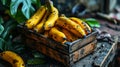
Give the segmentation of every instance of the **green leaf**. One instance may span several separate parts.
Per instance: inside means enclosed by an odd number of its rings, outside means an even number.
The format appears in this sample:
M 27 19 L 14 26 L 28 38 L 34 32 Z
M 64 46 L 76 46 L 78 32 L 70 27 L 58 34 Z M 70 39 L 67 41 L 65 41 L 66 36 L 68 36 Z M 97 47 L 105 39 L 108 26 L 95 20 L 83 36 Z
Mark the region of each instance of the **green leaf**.
M 11 14 L 15 19 L 17 12 L 18 8 L 20 8 L 21 9 L 24 16 L 28 19 L 29 19 L 31 15 L 35 10 L 32 4 L 36 4 L 37 7 L 41 5 L 40 4 L 39 0 L 11 0 L 10 9 Z M 18 17 L 18 16 L 17 15 L 17 17 Z
M 3 52 L 4 48 L 3 49 L 4 44 L 2 44 L 7 42 L 2 38 L 0 38 L 0 50 L 2 50 Z
M 36 5 L 36 6 L 38 9 L 41 5 L 40 0 L 31 0 L 34 5 Z
M 31 58 L 33 59 L 28 59 L 27 64 L 42 64 L 46 62 L 42 59 L 40 58 L 39 58 Z
M 4 22 L 2 17 L 0 15 L 0 24 L 3 24 Z
M 0 23 L 0 35 L 3 33 L 4 29 L 4 28 Z
M 10 8 L 11 16 L 12 14 L 15 18 L 15 16 L 17 12 L 18 7 L 22 2 L 24 0 L 11 0 Z
M 19 8 L 15 18 L 14 19 L 19 23 L 25 22 L 27 20 L 26 17 L 25 17 L 20 9 Z
M 1 0 L 2 4 L 5 5 L 6 5 L 7 0 Z
M 4 30 L 2 34 L 1 33 L 1 37 L 5 39 L 9 31 L 8 29 L 10 29 L 10 25 L 12 24 L 12 21 L 9 21 L 5 23 L 4 26 Z
M 28 19 L 30 18 L 30 14 L 34 12 L 35 10 L 32 5 L 31 1 L 29 0 L 24 0 L 23 2 L 22 11 L 25 17 Z
M 12 50 L 13 49 L 12 45 L 11 36 L 10 38 L 11 34 L 6 40 L 7 41 L 3 48 L 5 49 L 3 50 Z
M 31 0 L 32 3 L 36 4 L 38 0 Z
M 12 50 L 18 53 L 22 51 L 23 49 L 24 51 L 24 46 L 22 44 L 16 43 L 18 44 L 13 43 L 13 45 L 12 45 L 14 50 Z
M 84 20 L 84 21 L 92 27 L 95 27 L 99 28 L 100 26 L 100 24 L 96 19 L 92 18 L 88 18 Z
M 4 22 L 3 19 L 0 15 L 0 35 L 1 35 L 4 30 L 3 24 L 2 26 L 1 24 L 5 23 Z
M 6 22 L 4 26 L 4 30 L 2 34 L 1 33 L 2 38 L 7 39 L 8 39 L 10 32 L 14 27 L 15 29 L 16 23 L 13 21 L 10 21 Z
M 46 57 L 42 54 L 38 52 L 34 51 L 33 53 L 32 51 L 32 55 L 35 57 L 33 58 L 44 58 Z

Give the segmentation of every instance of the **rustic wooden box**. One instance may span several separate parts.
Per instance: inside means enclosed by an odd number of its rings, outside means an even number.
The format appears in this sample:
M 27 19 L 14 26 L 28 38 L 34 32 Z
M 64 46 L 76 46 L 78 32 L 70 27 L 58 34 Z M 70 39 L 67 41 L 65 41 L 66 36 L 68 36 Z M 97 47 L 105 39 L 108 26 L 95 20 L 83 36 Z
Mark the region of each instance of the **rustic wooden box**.
M 70 66 L 75 62 L 87 55 L 91 53 L 95 48 L 96 42 L 97 42 L 96 40 L 97 32 L 95 31 L 90 34 L 87 36 L 86 37 L 86 38 L 76 40 L 72 42 L 68 42 L 64 44 L 61 44 L 49 38 L 47 38 L 41 34 L 35 32 L 31 30 L 28 30 L 25 26 L 19 25 L 18 28 L 19 32 L 25 37 L 26 44 L 30 47 L 40 51 L 42 53 L 54 59 L 59 61 L 68 66 Z

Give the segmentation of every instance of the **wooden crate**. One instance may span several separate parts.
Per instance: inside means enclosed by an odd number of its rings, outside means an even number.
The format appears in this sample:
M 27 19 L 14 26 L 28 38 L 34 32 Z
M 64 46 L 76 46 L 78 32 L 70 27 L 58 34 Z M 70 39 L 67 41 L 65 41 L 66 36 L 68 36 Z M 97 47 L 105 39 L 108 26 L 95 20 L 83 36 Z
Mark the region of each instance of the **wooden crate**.
M 79 49 L 74 52 L 69 54 L 65 54 L 51 48 L 42 43 L 38 42 L 37 42 L 34 40 L 27 38 L 29 39 L 25 39 L 26 43 L 27 46 L 31 48 L 39 51 L 45 55 L 50 57 L 60 62 L 61 62 L 66 66 L 71 66 L 76 62 L 80 60 L 80 59 L 93 52 L 95 48 L 97 41 L 96 40 Z
M 19 25 L 18 28 L 19 32 L 24 36 L 26 43 L 29 47 L 33 48 L 50 57 L 54 59 L 59 61 L 68 66 L 70 66 L 75 62 L 87 55 L 91 53 L 95 48 L 96 42 L 97 42 L 96 39 L 97 33 L 98 32 L 94 31 L 90 34 L 85 37 L 86 38 L 76 40 L 72 42 L 67 42 L 64 44 L 62 44 L 53 40 L 53 39 L 48 38 L 44 36 L 43 35 L 31 30 L 29 30 L 25 27 L 21 25 Z

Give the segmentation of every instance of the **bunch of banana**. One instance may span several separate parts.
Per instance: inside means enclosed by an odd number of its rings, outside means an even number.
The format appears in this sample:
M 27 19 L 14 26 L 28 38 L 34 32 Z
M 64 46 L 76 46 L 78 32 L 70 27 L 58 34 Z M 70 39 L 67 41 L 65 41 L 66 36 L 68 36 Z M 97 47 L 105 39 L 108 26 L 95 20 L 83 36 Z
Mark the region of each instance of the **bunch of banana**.
M 41 6 L 33 16 L 28 20 L 27 21 L 25 25 L 26 25 L 28 29 L 31 29 L 37 25 L 42 19 L 42 18 L 44 15 L 46 11 L 47 10 L 45 6 Z
M 46 11 L 45 14 L 42 19 L 40 23 L 34 27 L 34 30 L 39 33 L 40 33 L 44 31 L 44 27 L 42 26 L 45 24 L 45 20 L 46 21 L 49 14 L 49 11 Z
M 51 12 L 51 13 L 48 18 L 46 22 L 45 23 L 44 28 L 45 30 L 49 30 L 54 26 L 55 22 L 58 18 L 58 9 L 54 7 L 52 2 L 50 2 Z
M 66 42 L 67 41 L 71 42 L 80 38 L 82 38 L 86 36 L 87 35 L 92 32 L 92 30 L 87 23 L 84 22 L 80 19 L 75 17 L 71 17 L 69 18 L 67 17 L 63 14 L 59 17 L 58 13 L 59 15 L 58 9 L 54 7 L 52 2 L 50 0 L 49 4 L 50 8 L 47 6 L 41 6 L 39 10 L 38 8 L 38 11 L 27 21 L 25 25 L 26 25 L 28 29 L 32 29 L 41 34 L 43 33 L 44 36 L 47 37 L 51 38 L 56 41 L 62 43 Z
M 25 66 L 24 62 L 20 56 L 15 53 L 11 51 L 5 51 L 1 53 L 0 52 L 0 57 L 4 60 L 8 62 L 13 66 L 11 67 L 25 67 Z
M 50 8 L 49 8 L 46 6 L 41 6 L 37 11 L 31 18 L 27 20 L 25 24 L 29 30 L 30 29 L 37 31 L 35 32 L 41 33 L 46 30 L 50 30 L 54 25 L 56 20 L 57 20 L 58 16 L 58 12 L 59 13 L 57 8 L 53 6 L 53 4 L 54 3 L 50 2 Z

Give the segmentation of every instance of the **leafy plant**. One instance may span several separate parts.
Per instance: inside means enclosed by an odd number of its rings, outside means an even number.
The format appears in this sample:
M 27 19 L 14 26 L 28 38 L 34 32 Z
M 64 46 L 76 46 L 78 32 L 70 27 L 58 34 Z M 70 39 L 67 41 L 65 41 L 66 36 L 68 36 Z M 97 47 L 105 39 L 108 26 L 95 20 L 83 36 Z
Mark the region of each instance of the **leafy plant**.
M 27 54 L 26 49 L 27 49 L 22 41 L 20 34 L 16 32 L 16 29 L 17 25 L 24 22 L 31 17 L 32 14 L 41 6 L 40 1 L 41 0 L 0 0 L 0 16 L 1 14 L 0 19 L 0 53 L 1 51 L 10 50 L 20 54 L 23 53 L 24 55 L 24 52 L 27 56 L 26 52 Z M 31 59 L 29 60 L 28 58 L 28 62 L 26 63 L 31 64 L 31 62 L 34 64 L 40 64 L 46 62 L 41 58 L 45 58 L 40 54 L 33 54 L 34 52 L 31 51 L 33 50 L 29 50 L 29 52 L 35 56 Z M 37 59 L 36 57 L 37 55 Z
M 7 3 L 8 0 L 1 0 L 1 3 L 6 10 L 6 12 L 18 22 L 25 22 L 25 20 L 30 18 L 30 17 L 36 10 L 37 9 L 39 8 L 41 4 L 40 5 L 40 0 L 9 0 L 9 3 L 8 1 Z
M 15 28 L 18 23 L 14 23 L 16 22 L 12 20 L 7 21 L 6 23 L 4 22 L 5 23 L 1 24 L 0 30 L 1 28 L 1 32 L 0 36 L 1 34 L 0 39 L 0 50 L 2 51 L 9 50 L 19 52 L 21 51 L 19 50 L 24 48 L 19 46 L 21 45 L 17 45 L 19 44 L 19 41 L 17 41 L 13 42 L 13 36 L 15 36 L 11 34 L 13 34 L 12 30 Z M 21 48 L 16 48 L 16 47 L 20 47 Z M 1 22 L 1 21 L 0 20 L 0 22 Z M 17 44 L 16 45 L 16 43 L 17 43 Z
M 16 32 L 16 29 L 17 25 L 21 23 L 26 21 L 26 20 L 30 18 L 30 17 L 40 6 L 40 0 L 0 0 L 0 16 L 1 14 L 0 19 L 0 52 L 7 50 L 13 51 L 20 54 L 23 53 L 25 53 L 27 55 L 25 52 L 26 52 L 26 48 L 24 44 L 23 46 L 24 42 L 23 44 L 20 34 Z M 44 62 L 40 56 L 38 60 L 38 57 L 37 60 L 34 56 L 31 61 L 31 58 L 30 60 L 29 58 L 27 63 L 31 64 L 29 63 L 34 62 L 34 64 L 40 64 Z M 34 54 L 32 55 L 39 56 L 35 54 Z M 40 61 L 39 62 L 39 63 L 36 62 Z M 32 50 L 31 51 L 32 53 Z
M 19 23 L 25 22 L 28 18 L 29 19 L 32 14 L 39 8 L 41 4 L 40 5 L 40 0 L 0 0 L 0 12 L 2 12 L 0 17 L 0 50 L 4 51 L 7 50 L 11 50 L 17 52 L 21 52 L 22 48 L 23 50 L 24 48 L 25 47 L 19 44 L 22 44 L 19 39 L 17 42 L 17 40 L 13 41 L 14 40 L 14 36 L 16 35 L 16 37 L 20 36 L 17 34 L 18 35 L 14 34 L 14 31 L 13 31 Z

